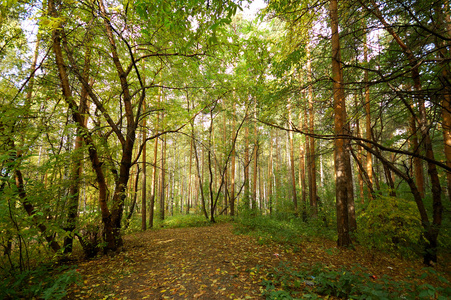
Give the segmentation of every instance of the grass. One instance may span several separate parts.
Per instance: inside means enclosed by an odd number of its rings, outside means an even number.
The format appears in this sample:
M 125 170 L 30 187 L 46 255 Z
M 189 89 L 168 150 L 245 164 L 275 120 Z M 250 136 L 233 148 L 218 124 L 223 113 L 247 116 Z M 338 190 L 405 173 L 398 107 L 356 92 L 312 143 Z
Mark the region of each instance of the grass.
M 327 238 L 332 240 L 337 238 L 334 228 L 322 226 L 322 220 L 318 219 L 312 220 L 308 223 L 304 222 L 300 219 L 290 215 L 260 216 L 241 215 L 235 223 L 235 232 L 240 233 L 249 234 L 258 238 L 260 243 L 270 242 L 274 242 L 282 244 L 299 244 L 303 241 L 308 240 L 308 241 L 315 237 Z

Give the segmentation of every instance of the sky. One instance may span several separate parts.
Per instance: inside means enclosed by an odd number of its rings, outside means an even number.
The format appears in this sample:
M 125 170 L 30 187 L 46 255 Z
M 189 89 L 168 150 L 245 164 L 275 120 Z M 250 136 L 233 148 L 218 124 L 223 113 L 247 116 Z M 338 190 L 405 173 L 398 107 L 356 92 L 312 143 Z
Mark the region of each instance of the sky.
M 250 5 L 247 3 L 244 4 L 242 8 L 243 8 L 243 16 L 247 19 L 255 18 L 255 16 L 258 12 L 261 9 L 266 7 L 267 6 L 266 3 L 265 4 L 263 0 L 254 0 Z

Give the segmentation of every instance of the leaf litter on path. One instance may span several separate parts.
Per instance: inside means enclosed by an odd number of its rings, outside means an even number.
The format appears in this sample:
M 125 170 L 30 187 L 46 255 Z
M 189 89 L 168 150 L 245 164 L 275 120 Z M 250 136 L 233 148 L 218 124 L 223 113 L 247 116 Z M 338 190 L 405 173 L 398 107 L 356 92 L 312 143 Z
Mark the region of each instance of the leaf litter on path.
M 74 299 L 197 299 L 201 300 L 230 299 L 263 299 L 261 281 L 266 279 L 267 272 L 282 262 L 288 262 L 293 265 L 321 263 L 331 268 L 351 266 L 357 264 L 363 266 L 376 277 L 386 274 L 397 280 L 403 280 L 413 272 L 421 274 L 421 264 L 396 258 L 381 254 L 368 256 L 368 252 L 361 251 L 337 249 L 334 242 L 326 240 L 309 241 L 295 247 L 274 243 L 261 245 L 256 239 L 250 236 L 233 234 L 232 223 L 223 223 L 205 227 L 152 230 L 125 236 L 123 251 L 114 256 L 104 256 L 95 260 L 80 262 L 78 269 L 83 278 L 83 284 L 73 286 L 69 292 L 69 298 Z

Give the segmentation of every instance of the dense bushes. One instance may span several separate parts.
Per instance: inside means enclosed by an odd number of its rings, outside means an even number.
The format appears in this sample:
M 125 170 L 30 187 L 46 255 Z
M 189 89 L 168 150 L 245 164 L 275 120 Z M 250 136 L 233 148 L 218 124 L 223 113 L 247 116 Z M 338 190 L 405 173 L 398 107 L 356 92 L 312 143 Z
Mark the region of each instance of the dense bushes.
M 7 275 L 3 274 L 0 281 L 0 299 L 61 299 L 67 295 L 66 290 L 68 286 L 81 280 L 81 277 L 78 273 L 75 267 L 60 266 L 56 267 L 50 264 L 44 264 L 32 270 L 14 271 Z
M 358 230 L 356 234 L 356 238 L 360 244 L 371 249 L 373 248 L 394 253 L 399 253 L 405 256 L 416 255 L 421 254 L 422 247 L 417 246 L 423 243 L 422 238 L 422 231 L 423 229 L 417 207 L 414 202 L 400 198 L 380 196 L 368 204 L 362 211 L 358 213 Z

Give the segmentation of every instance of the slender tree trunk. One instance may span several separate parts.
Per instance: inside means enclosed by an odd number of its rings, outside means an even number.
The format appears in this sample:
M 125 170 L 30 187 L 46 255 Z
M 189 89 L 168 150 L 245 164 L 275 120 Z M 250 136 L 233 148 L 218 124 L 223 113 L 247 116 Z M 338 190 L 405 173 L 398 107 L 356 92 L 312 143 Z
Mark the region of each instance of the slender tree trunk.
M 164 220 L 165 218 L 165 184 L 166 163 L 166 136 L 164 136 L 161 145 L 161 162 L 160 181 L 160 185 L 159 210 L 159 214 L 160 220 Z
M 142 203 L 141 202 L 142 210 L 142 219 L 141 230 L 144 231 L 147 229 L 147 214 L 146 216 L 147 208 L 147 153 L 146 144 L 147 135 L 146 118 L 143 118 L 142 123 L 142 138 L 143 142 L 142 159 L 143 164 L 142 169 L 143 174 L 142 175 L 142 193 L 141 197 Z M 145 100 L 143 103 L 143 113 L 145 113 L 146 107 Z
M 235 144 L 234 142 L 232 146 L 231 161 L 231 177 L 230 198 L 230 215 L 233 217 L 235 214 L 235 181 L 236 155 Z M 233 101 L 232 108 L 233 112 L 232 123 L 232 140 L 236 140 L 236 130 L 235 132 L 236 124 L 236 112 L 235 101 Z
M 140 172 L 139 165 L 136 165 L 136 170 L 137 168 L 136 175 L 133 179 L 133 177 L 131 173 L 132 179 L 131 186 L 133 187 L 132 189 L 132 193 L 130 193 L 132 196 L 132 202 L 130 208 L 129 213 L 126 218 L 126 222 L 125 229 L 130 225 L 130 221 L 132 217 L 136 206 L 137 198 L 138 185 L 139 181 L 139 176 Z
M 158 138 L 155 138 L 154 145 L 153 167 L 152 168 L 152 188 L 150 200 L 149 215 L 149 228 L 152 228 L 153 226 L 154 221 L 155 201 L 157 189 L 158 175 L 157 171 L 158 155 Z M 158 113 L 157 115 L 157 125 L 156 132 L 158 131 L 159 115 Z
M 361 169 L 358 169 L 358 177 L 360 196 L 360 200 L 363 205 L 364 202 L 364 183 Z M 358 116 L 356 119 L 356 134 L 359 139 L 361 136 L 360 119 Z M 357 158 L 358 164 L 361 164 L 362 160 L 362 147 L 359 145 L 357 145 Z M 357 95 L 354 99 L 355 99 L 354 103 L 355 107 L 358 107 L 357 99 Z
M 334 156 L 335 166 L 336 188 L 337 229 L 338 235 L 338 239 L 337 243 L 339 247 L 347 246 L 351 244 L 351 239 L 349 234 L 350 230 L 348 216 L 348 189 L 346 164 L 347 158 L 347 153 L 343 136 L 345 135 L 345 124 L 346 120 L 343 119 L 345 111 L 345 97 L 343 87 L 343 77 L 341 69 L 341 64 L 340 45 L 338 27 L 338 0 L 330 0 L 330 12 L 332 36 L 332 76 L 333 84 L 334 106 L 335 118 L 334 116 L 335 134 L 335 143 Z
M 366 128 L 366 139 L 370 141 L 373 140 L 372 132 L 371 119 L 370 91 L 369 83 L 369 79 L 368 68 L 365 68 L 364 72 L 365 90 L 364 94 L 365 102 L 366 124 L 365 122 Z M 373 171 L 372 154 L 368 150 L 366 157 L 366 171 L 368 175 L 369 181 L 368 180 L 369 199 L 372 200 L 373 180 Z M 368 55 L 368 51 L 367 32 L 365 32 L 364 53 L 364 62 L 368 65 L 369 60 Z M 368 142 L 367 145 L 370 149 L 372 146 L 372 144 Z
M 254 114 L 255 119 L 254 124 L 254 138 L 253 136 L 254 141 L 253 160 L 253 178 L 252 185 L 253 183 L 252 190 L 252 209 L 256 211 L 257 209 L 257 185 L 258 163 L 258 157 L 259 151 L 258 138 L 258 134 L 256 110 L 256 103 L 255 101 Z
M 260 213 L 263 213 L 264 211 L 263 203 L 265 203 L 265 193 L 264 184 L 262 178 L 265 175 L 261 173 L 264 173 L 264 169 L 263 171 L 262 168 L 259 167 L 258 172 L 259 190 L 259 205 Z
M 274 150 L 275 154 L 274 163 L 274 174 L 275 180 L 274 191 L 273 204 L 273 208 L 277 208 L 278 201 L 281 196 L 281 181 L 280 174 L 281 158 L 279 140 L 278 133 L 276 130 L 274 140 Z
M 213 148 L 213 140 L 212 142 L 213 136 L 213 107 L 210 112 L 210 121 L 209 136 L 208 153 L 207 157 L 208 161 L 209 179 L 209 185 L 210 207 L 210 221 L 211 223 L 215 223 L 215 217 L 214 219 L 215 212 L 214 199 L 213 184 L 214 180 L 212 168 L 213 168 L 212 157 L 211 159 Z
M 270 214 L 272 214 L 273 208 L 273 130 L 274 129 L 270 128 L 270 146 L 268 169 L 268 196 L 267 194 L 269 210 Z
M 192 167 L 193 149 L 193 139 L 191 139 L 190 142 L 190 149 L 189 166 L 189 170 L 188 189 L 188 194 L 186 208 L 186 214 L 189 214 L 190 209 L 192 205 L 192 194 L 193 196 L 192 189 Z
M 306 173 L 305 169 L 306 163 L 305 157 L 307 140 L 307 136 L 304 136 L 304 142 L 300 141 L 299 156 L 299 185 L 301 189 L 302 214 L 303 222 L 307 221 L 308 214 L 307 213 L 307 192 L 306 177 Z M 304 131 L 306 127 L 306 120 L 305 113 L 302 121 L 302 108 L 299 115 L 299 127 Z
M 196 162 L 197 173 L 198 183 L 198 191 L 200 191 L 201 199 L 201 203 L 202 211 L 204 215 L 207 220 L 209 219 L 208 214 L 206 208 L 205 198 L 203 188 L 203 184 L 202 180 L 200 164 L 197 148 L 195 140 L 193 144 L 194 149 L 194 153 Z M 194 139 L 195 137 L 194 126 L 193 122 L 191 122 L 192 130 L 192 138 Z
M 250 163 L 249 146 L 249 124 L 246 124 L 245 131 L 245 135 L 244 139 L 245 139 L 244 160 L 244 204 L 247 209 L 251 208 L 250 207 L 250 190 L 249 167 Z
M 423 163 L 421 159 L 417 157 L 413 157 L 413 169 L 417 188 L 422 198 L 424 198 L 425 192 L 424 178 L 423 167 Z M 411 139 L 412 151 L 416 154 L 420 155 L 420 149 L 418 139 L 418 132 L 415 117 L 411 115 L 410 121 Z M 412 110 L 414 107 L 412 104 Z
M 288 99 L 287 107 L 288 111 L 289 132 L 288 133 L 289 141 L 290 149 L 289 147 L 290 155 L 290 169 L 292 193 L 292 198 L 294 209 L 295 216 L 296 215 L 298 215 L 298 203 L 296 187 L 295 167 L 294 156 L 294 152 L 293 131 L 292 112 L 291 101 L 292 100 Z
M 308 166 L 309 192 L 310 204 L 313 210 L 313 217 L 316 218 L 318 213 L 317 195 L 316 172 L 316 163 L 315 144 L 315 140 L 313 136 L 314 132 L 314 111 L 313 102 L 314 104 L 313 95 L 313 82 L 311 64 L 311 55 L 310 50 L 311 46 L 310 41 L 307 47 L 307 76 L 309 84 L 308 89 L 308 104 L 309 126 L 308 132 L 312 135 L 307 137 L 306 136 L 309 146 L 309 151 L 307 156 Z
M 226 153 L 224 153 L 224 155 L 223 160 L 225 164 L 224 181 L 223 189 L 224 199 L 224 215 L 228 215 L 229 206 L 228 202 L 228 180 L 229 182 L 228 175 L 229 172 L 228 167 L 228 160 Z M 227 131 L 226 120 L 226 116 L 224 115 L 222 119 L 223 120 L 223 124 L 222 128 L 223 132 L 223 139 L 225 147 L 226 149 L 227 147 Z
M 74 152 L 76 156 L 73 163 L 71 178 L 71 185 L 69 189 L 69 197 L 67 223 L 65 230 L 69 233 L 64 240 L 64 253 L 71 253 L 73 246 L 74 231 L 76 228 L 76 222 L 78 214 L 80 187 L 80 178 L 82 174 L 83 164 L 83 154 L 81 151 L 83 144 L 83 128 L 87 128 L 87 117 L 83 116 L 89 111 L 89 103 L 87 99 L 88 94 L 86 89 L 82 87 L 80 99 L 79 111 L 82 116 L 83 127 L 78 127 L 75 142 Z M 87 50 L 84 72 L 83 76 L 88 79 L 89 77 L 89 67 L 91 59 L 90 49 L 88 47 Z

